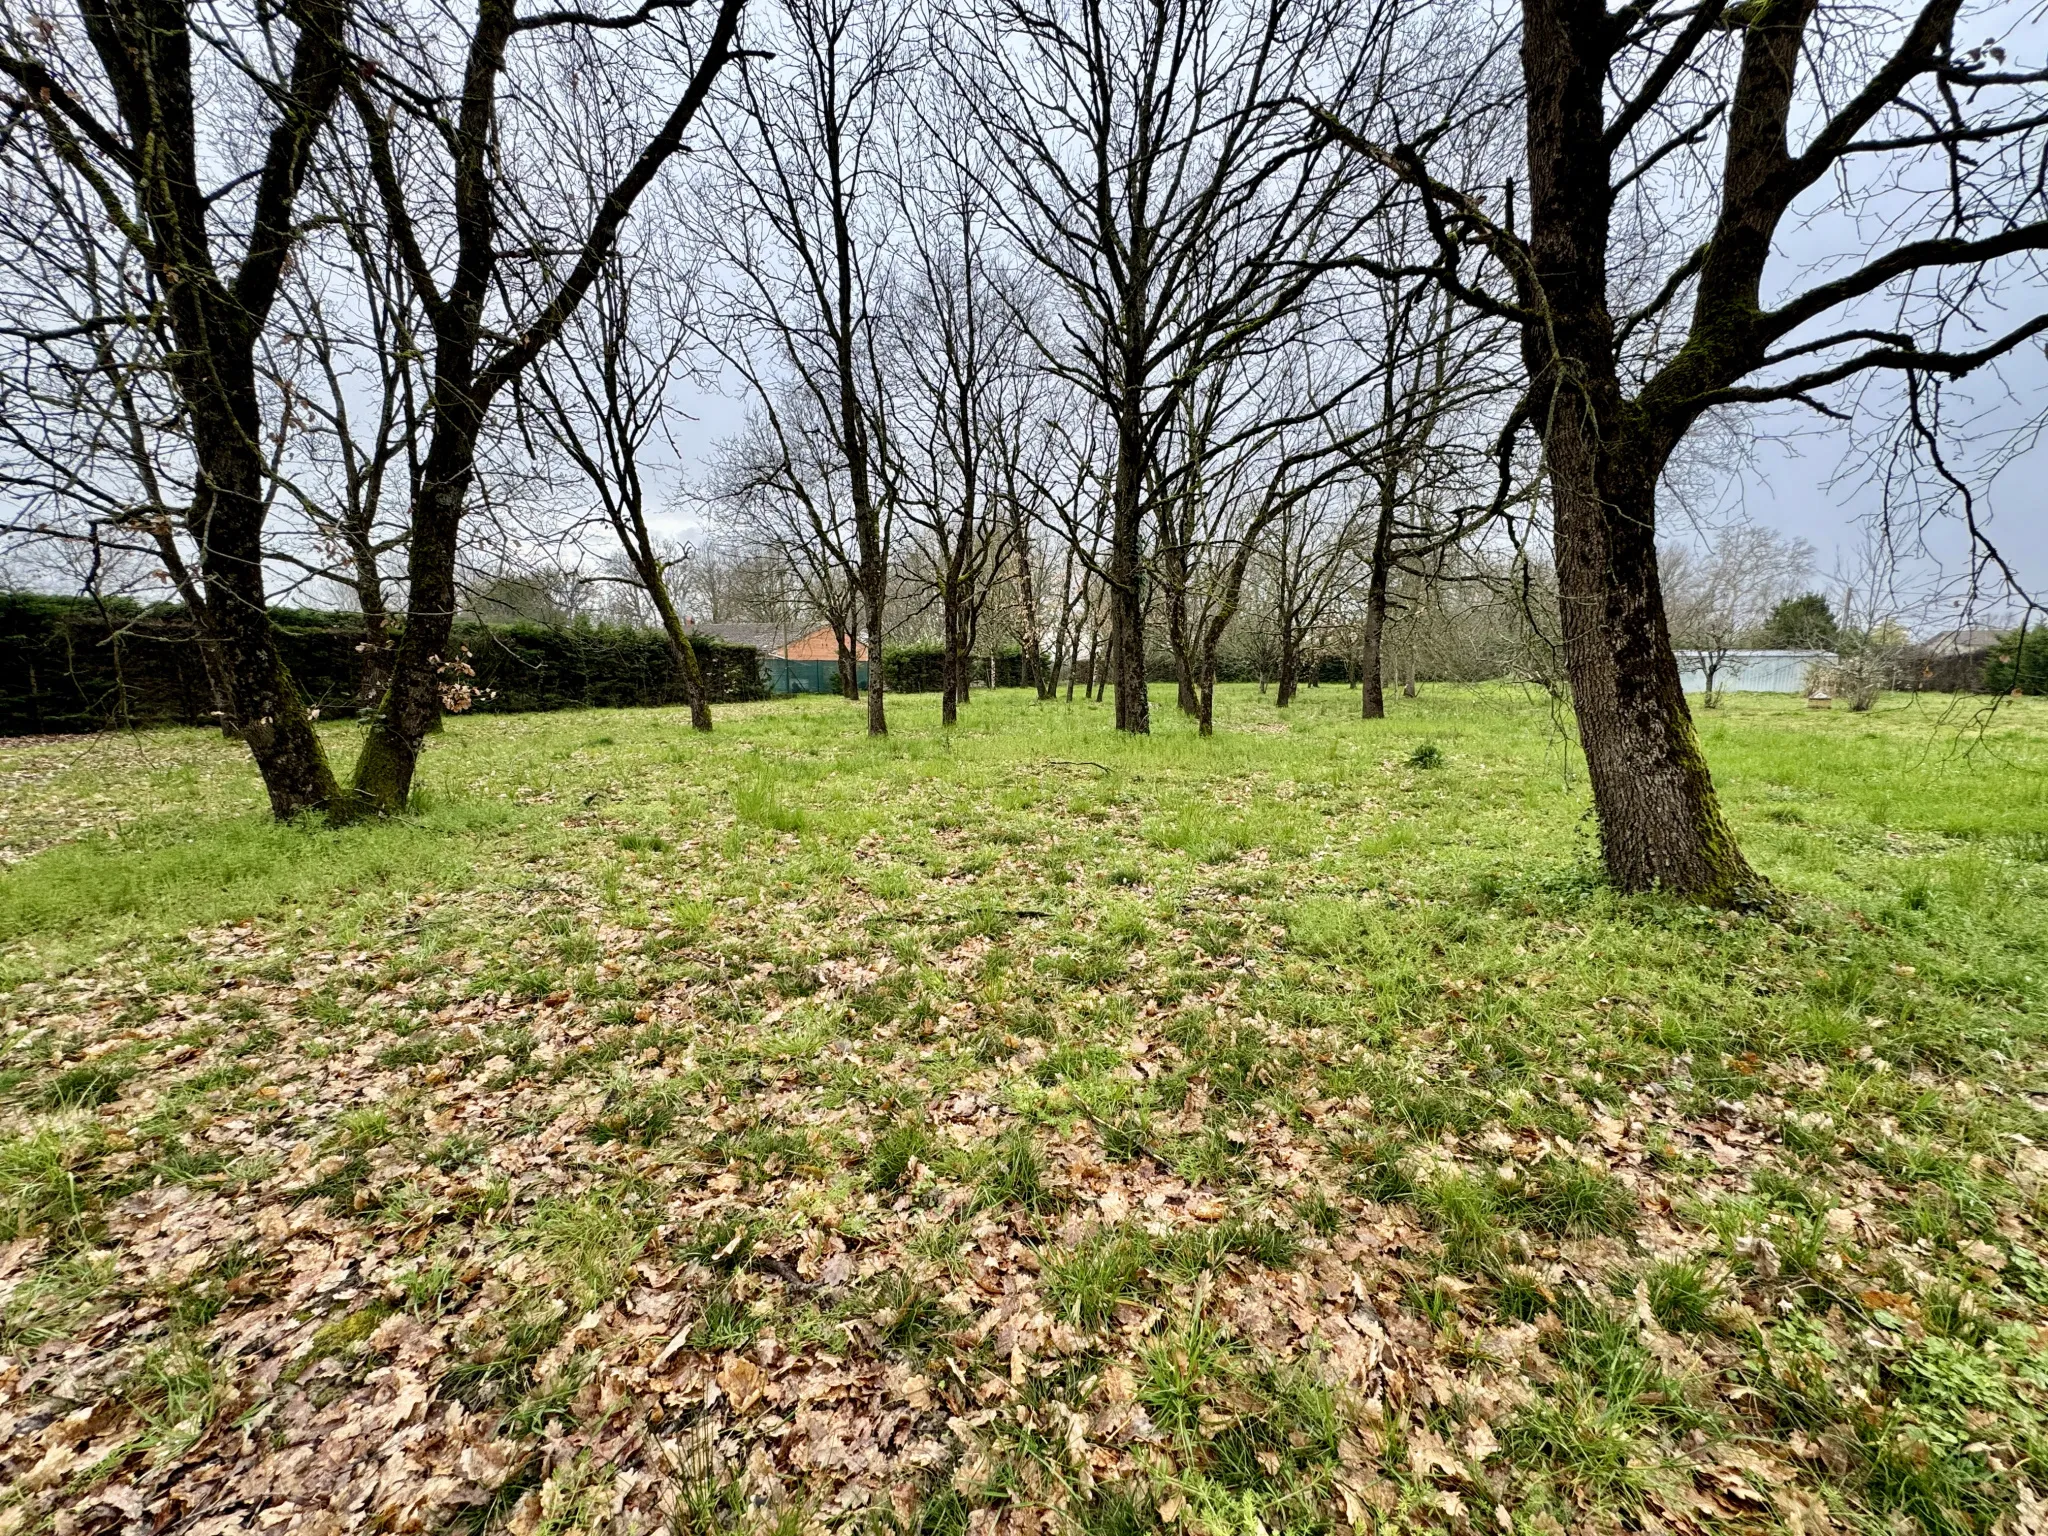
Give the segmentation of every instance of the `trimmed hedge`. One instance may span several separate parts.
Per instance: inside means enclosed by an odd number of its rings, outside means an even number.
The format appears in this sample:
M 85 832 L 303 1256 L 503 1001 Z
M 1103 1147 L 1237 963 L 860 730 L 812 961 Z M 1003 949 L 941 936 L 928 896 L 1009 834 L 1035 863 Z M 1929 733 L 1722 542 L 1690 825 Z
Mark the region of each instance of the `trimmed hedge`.
M 943 692 L 944 647 L 935 643 L 887 648 L 883 654 L 885 687 L 889 692 L 910 694 Z M 1007 688 L 1024 686 L 1022 651 L 1012 647 L 997 652 L 994 658 L 996 687 Z M 988 687 L 990 656 L 972 657 L 971 690 Z
M 0 592 L 0 734 L 83 732 L 131 726 L 211 724 L 212 705 L 190 618 L 177 606 L 110 601 L 104 608 L 87 600 Z M 472 622 L 456 626 L 455 646 L 466 649 L 481 696 L 476 712 L 527 712 L 583 707 L 658 706 L 684 702 L 664 640 L 658 632 L 594 626 L 485 625 Z M 274 609 L 279 649 L 305 699 L 328 719 L 353 715 L 364 634 L 359 614 Z M 766 680 L 756 649 L 697 638 L 694 643 L 715 703 L 767 698 Z

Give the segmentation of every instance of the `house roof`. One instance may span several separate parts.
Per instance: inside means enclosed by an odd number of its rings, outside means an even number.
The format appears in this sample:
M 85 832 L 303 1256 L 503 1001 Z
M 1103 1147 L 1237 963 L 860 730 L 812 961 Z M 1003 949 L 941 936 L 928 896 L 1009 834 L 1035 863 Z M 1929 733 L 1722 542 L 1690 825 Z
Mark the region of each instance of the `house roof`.
M 787 626 L 776 624 L 733 622 L 708 622 L 686 619 L 683 624 L 688 633 L 716 639 L 729 644 L 752 647 L 765 657 L 787 657 L 806 660 L 831 660 L 837 657 L 837 639 L 829 626 Z M 856 659 L 865 661 L 868 655 L 865 646 L 855 643 Z
M 1997 642 L 1998 630 L 1982 625 L 1961 628 L 1931 638 L 1915 647 L 1921 654 L 1935 656 L 1965 656 L 1990 649 Z

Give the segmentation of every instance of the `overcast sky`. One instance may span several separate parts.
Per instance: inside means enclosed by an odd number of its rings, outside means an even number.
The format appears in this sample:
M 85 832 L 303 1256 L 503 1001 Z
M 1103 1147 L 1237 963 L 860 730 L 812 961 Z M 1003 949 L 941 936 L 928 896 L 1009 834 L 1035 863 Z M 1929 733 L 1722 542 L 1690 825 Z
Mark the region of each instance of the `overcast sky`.
M 1804 410 L 1788 407 L 1755 416 L 1743 436 L 1746 462 L 1730 462 L 1715 475 L 1704 509 L 1708 521 L 1745 517 L 1807 541 L 1815 550 L 1814 586 L 1833 597 L 1861 574 L 1861 554 L 1883 509 L 1883 490 L 1871 481 L 1867 446 L 1856 432 Z M 2037 597 L 2048 596 L 2048 448 L 2037 448 L 2008 462 L 1988 483 L 1973 474 L 1981 514 L 2000 549 Z M 1927 529 L 1928 557 L 1910 562 L 1900 575 L 1899 605 L 1912 611 L 1900 615 L 1919 633 L 1939 626 L 1953 610 L 1946 607 L 1967 568 L 1961 523 L 1945 518 Z M 1968 381 L 1968 395 L 1981 409 L 1969 436 L 1981 442 L 2006 439 L 2048 405 L 2048 363 L 2037 349 L 2005 365 L 2003 380 L 1982 377 Z M 744 400 L 691 388 L 677 395 L 675 405 L 694 419 L 677 423 L 674 435 L 680 459 L 662 477 L 670 486 L 695 475 L 717 441 L 738 431 L 746 416 Z M 1664 536 L 1680 540 L 1690 533 L 1685 513 L 1668 500 L 1662 514 Z M 671 510 L 661 521 L 663 534 L 684 539 L 698 536 L 687 515 Z M 1988 617 L 2012 606 L 2001 599 L 1983 606 Z

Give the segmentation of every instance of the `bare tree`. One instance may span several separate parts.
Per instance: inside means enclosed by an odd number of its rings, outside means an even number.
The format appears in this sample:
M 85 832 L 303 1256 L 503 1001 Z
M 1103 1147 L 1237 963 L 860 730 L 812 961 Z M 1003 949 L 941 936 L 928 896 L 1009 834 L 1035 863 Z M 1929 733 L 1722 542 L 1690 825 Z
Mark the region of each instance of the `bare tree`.
M 783 0 L 773 15 L 774 59 L 750 60 L 733 82 L 733 113 L 716 126 L 725 176 L 715 194 L 723 208 L 742 214 L 717 220 L 718 253 L 729 277 L 722 351 L 774 423 L 792 389 L 811 398 L 806 421 L 825 430 L 845 486 L 869 658 L 868 731 L 879 737 L 887 728 L 882 660 L 890 588 L 889 527 L 897 489 L 875 333 L 892 242 L 886 174 L 902 59 L 904 19 L 880 16 L 853 0 Z
M 1667 544 L 1659 552 L 1659 579 L 1666 598 L 1669 623 L 1677 654 L 1703 674 L 1703 708 L 1718 708 L 1722 698 L 1717 684 L 1731 652 L 1752 641 L 1778 603 L 1798 592 L 1813 568 L 1812 546 L 1755 523 L 1740 521 L 1712 531 L 1702 545 Z
M 1298 691 L 1302 662 L 1314 635 L 1325 628 L 1354 595 L 1359 573 L 1369 568 L 1364 546 L 1367 505 L 1348 476 L 1338 483 L 1320 486 L 1315 494 L 1293 499 L 1283 508 L 1262 548 L 1263 610 L 1271 616 L 1254 648 L 1262 689 L 1271 670 L 1276 708 L 1289 708 Z
M 1455 82 L 1429 132 L 1375 137 L 1378 125 L 1324 110 L 1312 116 L 1424 199 L 1437 258 L 1407 268 L 1520 329 L 1529 421 L 1542 439 L 1551 502 L 1566 660 L 1610 878 L 1625 891 L 1658 889 L 1711 903 L 1737 903 L 1762 892 L 1719 807 L 1680 684 L 1656 562 L 1658 479 L 1688 432 L 1716 407 L 1792 400 L 1839 414 L 1822 393 L 1875 373 L 1904 377 L 1914 393 L 1993 362 L 2048 329 L 2048 311 L 2031 302 L 2017 321 L 1992 321 L 2003 294 L 2038 287 L 2048 230 L 2038 166 L 2048 128 L 2048 70 L 2007 65 L 2003 48 L 1957 45 L 1958 0 L 1926 0 L 1898 18 L 1831 10 L 1809 0 L 1736 5 L 1722 0 L 1652 0 L 1611 14 L 1600 0 L 1523 0 L 1519 91 L 1496 91 L 1484 69 Z M 1433 168 L 1433 146 L 1452 126 L 1519 108 L 1527 166 L 1527 227 L 1519 223 L 1514 196 L 1458 184 Z M 1808 230 L 1823 211 L 1841 210 L 1855 242 L 1801 281 L 1770 271 L 1780 234 L 1796 204 Z
M 42 144 L 92 192 L 102 215 L 148 271 L 153 323 L 164 330 L 163 369 L 177 393 L 193 472 L 181 519 L 198 552 L 195 616 L 205 628 L 233 728 L 249 746 L 279 818 L 311 810 L 349 813 L 303 703 L 278 656 L 265 595 L 263 532 L 269 504 L 257 352 L 301 228 L 295 208 L 317 140 L 326 129 L 347 71 L 348 0 L 301 0 L 196 22 L 185 0 L 109 0 L 84 7 L 74 19 L 31 30 L 10 25 L 0 46 L 0 73 L 16 87 L 8 112 L 33 123 Z M 88 317 L 92 331 L 132 323 L 119 312 Z M 231 85 L 212 87 L 201 76 L 218 62 Z
M 922 546 L 922 562 L 939 603 L 943 650 L 942 723 L 953 725 L 972 688 L 970 662 L 981 618 L 1023 516 L 1004 484 L 1005 445 L 1017 432 L 1001 418 L 1029 399 L 1006 387 L 1018 371 L 1018 334 L 990 248 L 993 238 L 977 184 L 942 157 L 928 155 L 930 129 L 909 139 L 909 161 L 926 167 L 921 175 L 907 166 L 899 179 L 905 237 L 911 253 L 890 341 L 887 387 L 900 399 L 891 411 L 903 485 L 902 507 Z
M 711 475 L 706 499 L 721 520 L 728 547 L 777 571 L 773 597 L 761 594 L 779 622 L 797 617 L 829 625 L 834 634 L 843 697 L 858 699 L 858 654 L 862 607 L 861 560 L 832 431 L 818 421 L 818 402 L 794 385 L 782 399 L 763 395 L 764 406 L 739 437 L 722 445 Z M 879 669 L 879 654 L 871 656 L 870 683 Z
M 393 661 L 391 686 L 372 720 L 355 768 L 353 793 L 367 807 L 391 813 L 405 806 L 424 737 L 439 717 L 441 676 L 455 615 L 461 530 L 476 478 L 479 445 L 492 404 L 557 338 L 598 278 L 637 199 L 680 148 L 720 73 L 738 54 L 737 31 L 746 0 L 721 0 L 693 49 L 679 0 L 652 0 L 637 10 L 604 17 L 575 9 L 519 14 L 511 0 L 484 0 L 472 24 L 448 34 L 414 35 L 392 18 L 380 22 L 374 54 L 347 81 L 387 228 L 433 336 L 428 431 L 412 510 L 406 622 Z M 572 125 L 541 116 L 515 134 L 510 108 L 545 98 L 591 114 L 632 150 L 614 180 L 600 189 L 569 189 L 537 218 L 521 205 L 526 175 L 544 185 L 557 162 L 553 142 Z M 504 92 L 514 60 L 543 72 L 555 65 L 558 90 Z
M 1111 423 L 1107 558 L 1097 573 L 1109 600 L 1119 730 L 1147 731 L 1145 541 L 1154 521 L 1159 445 L 1184 411 L 1186 394 L 1207 370 L 1259 345 L 1268 328 L 1292 313 L 1315 281 L 1318 261 L 1363 214 L 1326 128 L 1304 133 L 1288 98 L 1330 87 L 1338 36 L 1377 36 L 1381 11 L 1342 13 L 1309 0 L 1050 0 L 993 0 L 948 51 L 960 60 L 961 88 L 1009 172 L 988 198 L 1015 243 L 1044 273 L 1063 304 L 1033 333 L 1048 368 L 1096 403 Z
M 1275 335 L 1294 344 L 1236 357 L 1211 368 L 1185 396 L 1183 417 L 1162 439 L 1154 468 L 1162 483 L 1152 498 L 1158 522 L 1154 578 L 1165 599 L 1166 625 L 1185 711 L 1196 718 L 1201 735 L 1213 734 L 1213 701 L 1220 646 L 1240 610 L 1246 574 L 1266 539 L 1294 508 L 1325 493 L 1347 470 L 1342 423 L 1345 398 L 1359 381 L 1349 368 L 1349 381 L 1328 388 L 1304 330 L 1290 328 Z
M 658 290 L 681 264 L 666 241 L 642 239 L 616 249 L 603 265 L 585 303 L 566 328 L 561 345 L 533 372 L 530 395 L 557 450 L 573 465 L 589 489 L 635 580 L 655 613 L 688 704 L 693 728 L 707 733 L 713 726 L 706 680 L 670 588 L 671 561 L 659 550 L 649 524 L 642 453 L 667 416 L 667 397 L 686 361 L 692 332 Z
M 1384 718 L 1383 636 L 1398 570 L 1418 571 L 1504 514 L 1517 490 L 1512 428 L 1503 436 L 1498 419 L 1512 387 L 1498 363 L 1503 328 L 1490 316 L 1475 315 L 1432 286 L 1379 274 L 1370 285 L 1371 331 L 1364 349 L 1373 373 L 1370 418 L 1349 441 L 1349 454 L 1365 486 L 1371 509 L 1359 658 L 1362 719 Z M 1387 249 L 1405 232 L 1390 230 Z

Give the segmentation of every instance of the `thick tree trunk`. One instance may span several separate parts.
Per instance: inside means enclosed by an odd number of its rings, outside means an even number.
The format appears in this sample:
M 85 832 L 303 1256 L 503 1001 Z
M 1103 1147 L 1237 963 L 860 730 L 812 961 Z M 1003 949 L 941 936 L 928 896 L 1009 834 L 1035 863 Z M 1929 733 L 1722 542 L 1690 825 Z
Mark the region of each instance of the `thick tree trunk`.
M 187 514 L 189 531 L 198 547 L 206 632 L 228 694 L 233 733 L 247 744 L 265 785 L 273 814 L 281 820 L 314 810 L 345 820 L 349 812 L 303 701 L 277 651 L 263 578 L 263 465 L 255 447 L 260 437 L 253 359 L 246 350 L 223 348 L 203 363 L 194 358 L 176 369 L 190 413 L 199 485 Z
M 424 739 L 440 721 L 442 668 L 447 662 L 457 599 L 456 572 L 460 522 L 474 470 L 474 437 L 455 431 L 438 431 L 431 445 L 415 504 L 412 534 L 408 550 L 408 615 L 393 656 L 391 681 L 371 720 L 355 766 L 352 791 L 362 809 L 385 815 L 401 814 L 408 803 Z
M 1110 627 L 1110 660 L 1115 690 L 1115 726 L 1120 732 L 1149 734 L 1149 701 L 1146 679 L 1144 623 L 1145 607 L 1141 566 L 1141 489 L 1146 458 L 1143 421 L 1136 400 L 1131 400 L 1119 411 L 1117 457 L 1111 509 L 1111 545 L 1107 587 Z
M 1572 424 L 1552 427 L 1549 446 L 1565 661 L 1609 876 L 1624 891 L 1661 890 L 1722 905 L 1758 896 L 1762 885 L 1744 859 L 1720 810 L 1692 722 L 1666 628 L 1654 543 L 1654 473 L 1618 464 L 1602 484 L 1593 472 L 1593 444 Z
M 207 626 L 231 700 L 233 731 L 249 748 L 263 780 L 274 816 L 284 819 L 315 810 L 346 820 L 347 808 L 304 703 L 277 652 L 262 577 L 260 494 L 253 485 L 233 497 L 223 496 L 217 484 L 201 494 L 193 509 L 194 532 L 201 544 L 200 564 L 207 592 Z M 195 439 L 202 435 L 195 417 Z M 242 503 L 228 511 L 227 501 Z
M 1613 20 L 1597 0 L 1525 0 L 1522 56 L 1527 102 L 1531 256 L 1547 308 L 1546 325 L 1523 328 L 1534 418 L 1544 424 L 1566 667 L 1609 877 L 1624 892 L 1657 891 L 1727 905 L 1762 892 L 1720 810 L 1685 700 L 1666 625 L 1655 552 L 1655 489 L 1672 440 L 1625 403 L 1616 371 L 1607 285 L 1611 192 L 1607 157 L 1600 151 Z
M 1290 706 L 1296 694 L 1298 683 L 1298 641 L 1292 630 L 1292 625 L 1283 619 L 1281 630 L 1275 694 L 1276 707 L 1285 709 Z

